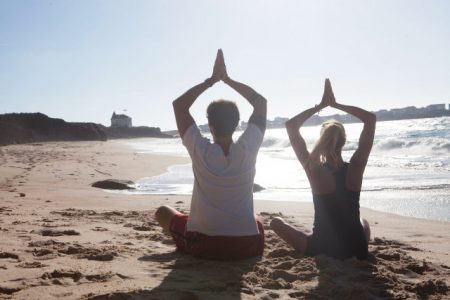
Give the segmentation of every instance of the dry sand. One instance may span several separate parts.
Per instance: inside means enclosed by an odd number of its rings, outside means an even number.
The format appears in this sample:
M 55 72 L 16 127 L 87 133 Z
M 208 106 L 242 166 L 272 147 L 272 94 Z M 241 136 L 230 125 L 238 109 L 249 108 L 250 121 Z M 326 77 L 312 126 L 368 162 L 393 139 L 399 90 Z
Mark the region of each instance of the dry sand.
M 174 245 L 169 237 L 164 236 L 152 217 L 155 210 L 160 204 L 168 204 L 187 212 L 189 208 L 189 196 L 156 196 L 113 193 L 90 187 L 93 181 L 111 178 L 133 180 L 162 173 L 171 164 L 187 163 L 189 159 L 136 153 L 122 141 L 102 142 L 74 142 L 15 145 L 0 148 L 0 299 L 240 299 L 448 299 L 450 274 L 450 223 L 408 218 L 362 209 L 362 214 L 372 225 L 369 261 L 359 261 L 352 259 L 341 261 L 322 256 L 304 257 L 296 253 L 278 238 L 267 226 L 268 221 L 274 216 L 280 215 L 299 228 L 310 230 L 313 217 L 312 203 L 257 201 L 254 206 L 266 224 L 266 248 L 263 257 L 236 262 L 223 262 L 198 260 L 174 251 Z

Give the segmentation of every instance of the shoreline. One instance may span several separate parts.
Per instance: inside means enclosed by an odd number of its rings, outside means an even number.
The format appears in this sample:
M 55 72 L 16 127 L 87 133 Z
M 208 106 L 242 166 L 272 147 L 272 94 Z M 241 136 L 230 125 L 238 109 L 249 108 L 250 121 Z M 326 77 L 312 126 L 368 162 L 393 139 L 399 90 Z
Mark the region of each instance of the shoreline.
M 60 142 L 14 145 L 0 147 L 0 224 L 0 299 L 55 299 L 63 297 L 70 299 L 115 299 L 121 297 L 137 298 L 180 299 L 189 296 L 193 299 L 258 299 L 268 296 L 273 298 L 332 297 L 344 299 L 351 295 L 366 297 L 413 297 L 426 294 L 434 300 L 447 295 L 450 282 L 450 223 L 397 216 L 362 208 L 361 215 L 370 221 L 372 232 L 369 261 L 361 262 L 351 259 L 343 262 L 321 256 L 313 258 L 303 257 L 288 247 L 267 226 L 269 220 L 281 213 L 288 222 L 306 231 L 311 230 L 313 218 L 313 204 L 303 202 L 255 201 L 255 211 L 265 220 L 266 248 L 263 257 L 256 261 L 228 262 L 200 261 L 176 252 L 170 237 L 165 237 L 153 219 L 153 213 L 159 205 L 167 204 L 188 212 L 190 196 L 158 195 L 127 195 L 107 192 L 89 186 L 94 181 L 110 178 L 135 180 L 164 173 L 170 165 L 189 162 L 189 158 L 140 153 L 125 144 L 128 139 L 102 142 Z M 342 294 L 332 294 L 339 288 Z
M 424 211 L 413 212 L 405 210 L 403 214 L 399 211 L 402 203 L 397 204 L 398 206 L 395 211 L 386 209 L 383 211 L 383 207 L 377 199 L 373 199 L 369 196 L 374 193 L 382 193 L 388 191 L 399 193 L 412 191 L 416 189 L 413 187 L 402 190 L 399 190 L 392 187 L 388 187 L 384 190 L 362 190 L 361 193 L 362 196 L 360 201 L 361 209 L 367 209 L 382 213 L 386 213 L 398 216 L 418 219 L 443 222 L 450 222 L 450 217 L 447 216 L 447 219 L 440 219 L 441 215 L 437 215 L 437 212 L 432 213 L 428 212 L 428 215 L 424 215 Z M 286 198 L 285 194 L 271 190 L 267 196 L 264 191 L 255 193 L 255 202 L 262 201 L 272 201 L 276 203 L 281 202 L 306 203 L 312 204 L 312 196 L 310 191 L 302 193 L 298 192 L 298 195 L 289 194 Z M 172 196 L 176 195 L 181 196 L 189 196 L 192 194 L 182 192 L 179 190 L 174 193 L 152 192 L 144 190 L 134 190 L 122 193 L 128 195 L 133 195 L 137 194 L 142 195 L 147 195 L 151 196 L 156 195 L 165 196 L 163 195 Z M 189 157 L 187 162 L 180 164 L 171 164 L 168 168 L 184 167 L 185 165 L 190 164 Z M 443 189 L 441 183 L 436 190 L 449 190 L 446 184 Z M 381 205 L 378 209 L 369 205 L 369 203 Z M 171 172 L 167 171 L 165 173 L 156 175 L 156 176 L 168 174 L 170 176 Z M 272 199 L 277 196 L 285 200 L 278 200 Z M 153 176 L 146 176 L 137 180 L 142 180 Z M 305 199 L 308 198 L 308 200 L 297 200 L 300 199 Z M 430 188 L 425 191 L 433 190 Z M 154 153 L 146 153 L 152 155 Z M 181 158 L 185 156 L 177 156 Z M 416 199 L 415 199 L 415 201 L 421 201 Z M 140 152 L 144 154 L 146 152 Z M 421 191 L 423 189 L 417 189 Z
M 409 120 L 405 122 L 393 121 L 399 133 L 392 134 L 393 123 L 388 126 L 382 122 L 377 127 L 377 134 L 370 159 L 365 173 L 360 202 L 361 206 L 405 216 L 450 222 L 450 204 L 448 196 L 450 190 L 449 179 L 449 147 L 448 133 L 449 117 L 422 124 Z M 267 190 L 255 194 L 255 199 L 312 201 L 308 180 L 296 159 L 284 130 L 276 129 L 268 129 L 258 156 L 255 182 Z M 175 166 L 169 173 L 157 178 L 147 178 L 141 182 L 149 184 L 148 189 L 160 193 L 188 194 L 192 187 L 188 183 L 193 181 L 191 168 L 184 166 Z M 179 140 L 174 140 L 166 143 L 138 141 L 131 144 L 141 151 L 155 151 L 178 155 L 187 155 Z M 346 128 L 348 135 L 347 147 L 343 154 L 345 160 L 349 160 L 357 144 L 361 128 L 353 125 Z M 305 139 L 309 141 L 308 147 L 310 147 L 318 134 L 318 128 L 303 131 Z

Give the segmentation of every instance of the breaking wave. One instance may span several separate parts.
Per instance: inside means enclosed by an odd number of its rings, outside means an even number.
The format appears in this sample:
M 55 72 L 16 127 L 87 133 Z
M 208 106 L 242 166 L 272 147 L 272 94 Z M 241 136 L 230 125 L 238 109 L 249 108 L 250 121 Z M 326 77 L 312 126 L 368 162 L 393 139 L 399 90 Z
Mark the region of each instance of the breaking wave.
M 436 137 L 437 138 L 418 138 L 414 139 L 408 138 L 391 138 L 376 140 L 375 143 L 374 149 L 379 150 L 385 151 L 401 149 L 409 149 L 418 150 L 421 152 L 450 152 L 450 142 L 448 139 Z

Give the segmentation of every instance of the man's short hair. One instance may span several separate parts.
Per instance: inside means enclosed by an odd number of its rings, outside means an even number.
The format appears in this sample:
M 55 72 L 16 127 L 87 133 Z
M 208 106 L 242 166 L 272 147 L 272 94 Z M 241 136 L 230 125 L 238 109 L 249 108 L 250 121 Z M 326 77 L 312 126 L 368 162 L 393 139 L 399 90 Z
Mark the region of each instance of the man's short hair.
M 233 134 L 239 122 L 240 117 L 238 108 L 236 104 L 232 101 L 222 100 L 217 100 L 210 103 L 207 109 L 207 115 L 209 126 L 213 128 L 215 136 L 219 137 L 228 136 Z

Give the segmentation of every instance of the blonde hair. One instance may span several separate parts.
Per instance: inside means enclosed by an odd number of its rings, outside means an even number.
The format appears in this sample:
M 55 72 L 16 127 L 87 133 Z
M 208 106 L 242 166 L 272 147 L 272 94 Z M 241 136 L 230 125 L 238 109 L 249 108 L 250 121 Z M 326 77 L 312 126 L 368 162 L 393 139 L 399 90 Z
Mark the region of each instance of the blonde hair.
M 341 161 L 340 153 L 346 141 L 346 135 L 345 130 L 343 126 L 340 122 L 333 120 L 328 120 L 321 125 L 320 137 L 310 154 L 308 164 L 312 164 L 316 166 L 326 163 L 330 164 L 333 169 L 337 169 Z

